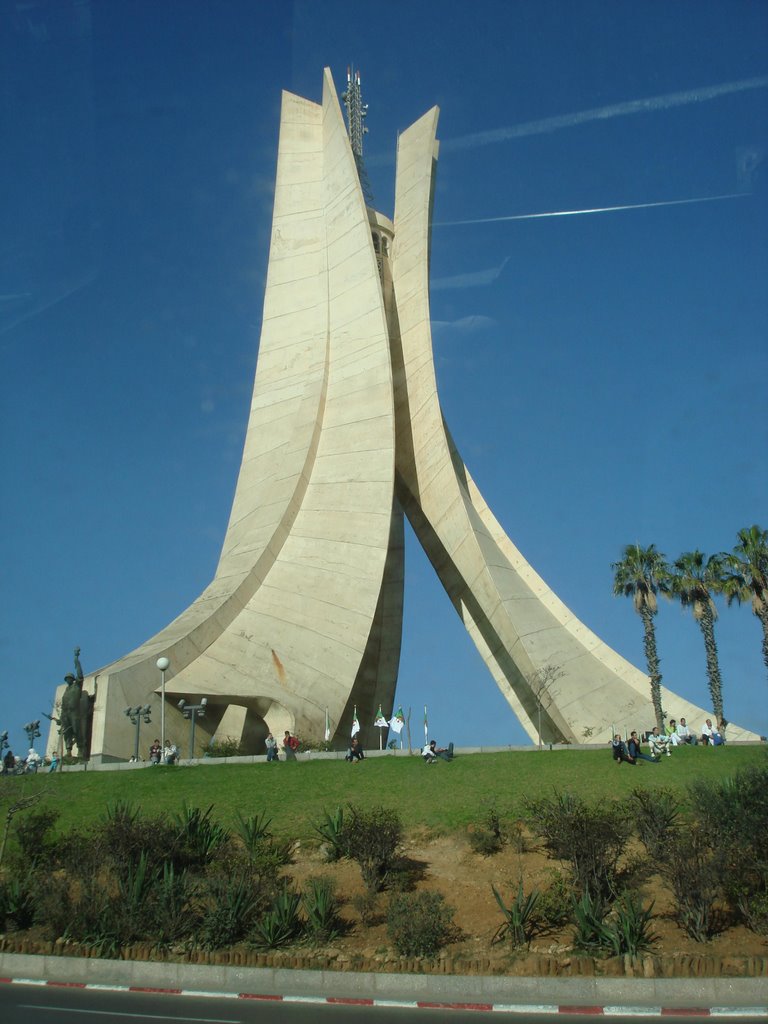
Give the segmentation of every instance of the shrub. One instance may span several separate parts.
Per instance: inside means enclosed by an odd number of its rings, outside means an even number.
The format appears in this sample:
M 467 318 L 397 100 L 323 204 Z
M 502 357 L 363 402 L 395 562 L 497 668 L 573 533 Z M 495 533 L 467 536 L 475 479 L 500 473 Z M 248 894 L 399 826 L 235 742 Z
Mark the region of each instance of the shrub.
M 202 911 L 199 938 L 200 945 L 207 949 L 216 949 L 235 944 L 248 936 L 263 905 L 263 895 L 246 875 L 213 878 L 207 890 L 205 902 Z
M 341 920 L 339 916 L 339 902 L 336 894 L 334 880 L 325 876 L 316 876 L 308 879 L 306 888 L 303 895 L 303 905 L 306 917 L 306 928 L 309 936 L 316 942 L 327 942 L 339 934 L 341 930 Z
M 505 904 L 496 887 L 492 885 L 493 893 L 505 919 L 493 936 L 492 943 L 508 938 L 515 947 L 529 944 L 535 924 L 535 910 L 540 894 L 535 889 L 525 897 L 522 878 L 520 878 L 516 897 L 509 906 Z
M 398 953 L 404 956 L 434 958 L 452 939 L 455 933 L 453 922 L 454 909 L 444 902 L 442 894 L 436 892 L 396 893 L 390 899 L 387 918 L 388 933 Z
M 402 823 L 396 811 L 380 806 L 375 806 L 365 811 L 350 805 L 350 813 L 342 828 L 340 840 L 348 856 L 359 864 L 364 884 L 369 892 L 378 892 L 384 887 L 394 866 L 396 854 L 402 835 Z
M 240 741 L 232 737 L 228 737 L 218 740 L 212 740 L 206 748 L 205 752 L 206 756 L 213 758 L 222 758 L 247 755 L 249 751 L 245 749 Z
M 263 841 L 273 838 L 269 828 L 271 821 L 264 812 L 245 818 L 238 812 L 235 831 L 242 841 L 251 860 L 255 855 Z
M 589 893 L 603 902 L 617 894 L 618 863 L 624 850 L 629 819 L 627 810 L 615 803 L 590 806 L 579 798 L 566 793 L 536 800 L 528 800 L 525 805 L 532 831 L 542 839 L 549 854 L 557 859 L 570 862 L 574 884 L 580 893 Z
M 17 845 L 16 861 L 23 868 L 36 867 L 50 862 L 54 854 L 55 844 L 52 834 L 53 827 L 59 817 L 59 811 L 51 808 L 42 808 L 38 810 L 32 810 L 18 819 L 14 829 Z
M 654 904 L 644 908 L 638 896 L 632 892 L 621 895 L 614 908 L 614 918 L 610 926 L 612 952 L 616 955 L 626 954 L 634 956 L 651 948 L 658 936 L 651 930 L 652 913 Z
M 565 925 L 571 917 L 572 895 L 572 888 L 564 875 L 554 868 L 551 872 L 551 881 L 548 887 L 540 891 L 536 907 L 536 921 L 538 927 L 557 930 Z
M 326 861 L 333 862 L 342 859 L 347 853 L 344 843 L 344 812 L 343 807 L 339 806 L 331 814 L 327 810 L 323 810 L 323 818 L 313 825 L 314 830 L 324 842 Z
M 642 842 L 649 856 L 653 861 L 661 862 L 666 858 L 669 841 L 679 821 L 680 807 L 678 800 L 671 790 L 664 788 L 645 790 L 638 788 L 632 791 L 631 798 L 633 803 L 635 824 Z
M 156 946 L 162 948 L 179 942 L 196 931 L 199 920 L 199 912 L 195 902 L 197 887 L 186 871 L 177 872 L 171 864 L 165 864 L 161 875 L 156 879 L 153 890 L 151 906 L 147 908 L 147 933 L 155 942 Z
M 491 806 L 485 812 L 480 821 L 474 825 L 469 832 L 469 842 L 473 851 L 484 856 L 490 856 L 500 851 L 504 841 L 499 814 L 495 807 Z
M 254 922 L 251 933 L 251 942 L 256 948 L 273 949 L 288 945 L 299 937 L 302 927 L 299 911 L 302 894 L 285 887 L 275 896 L 271 908 Z
M 679 830 L 670 843 L 667 857 L 662 866 L 662 874 L 671 887 L 676 899 L 675 914 L 676 920 L 695 941 L 704 942 L 719 930 L 720 919 L 715 903 L 721 893 L 720 873 L 715 852 L 710 844 L 707 830 L 698 823 L 687 829 Z
M 35 919 L 35 909 L 36 903 L 35 896 L 36 886 L 32 874 L 21 877 L 13 877 L 4 882 L 0 883 L 0 918 L 3 922 L 4 929 L 10 924 L 14 930 L 24 930 L 30 927 Z
M 599 896 L 593 896 L 589 890 L 584 890 L 579 898 L 573 897 L 572 911 L 574 923 L 573 939 L 575 948 L 588 952 L 597 953 L 604 952 L 611 944 L 610 928 L 606 925 L 605 921 L 608 911 L 607 903 Z
M 579 949 L 597 954 L 605 954 L 617 956 L 626 954 L 634 956 L 652 946 L 657 937 L 651 930 L 653 903 L 645 909 L 635 893 L 625 893 L 616 902 L 609 917 L 609 907 L 604 901 L 586 892 L 573 903 L 574 929 L 574 945 Z
M 724 894 L 731 907 L 753 928 L 756 923 L 760 932 L 762 915 L 759 909 L 768 891 L 768 845 L 765 838 L 768 833 L 768 762 L 738 771 L 733 777 L 720 781 L 697 781 L 690 788 L 691 799 L 701 829 L 711 837 L 712 856 L 723 883 Z
M 218 849 L 229 840 L 230 834 L 227 829 L 211 819 L 213 804 L 204 812 L 199 808 L 184 805 L 182 811 L 175 816 L 174 821 L 178 831 L 173 850 L 174 863 L 180 867 L 201 867 L 209 863 Z

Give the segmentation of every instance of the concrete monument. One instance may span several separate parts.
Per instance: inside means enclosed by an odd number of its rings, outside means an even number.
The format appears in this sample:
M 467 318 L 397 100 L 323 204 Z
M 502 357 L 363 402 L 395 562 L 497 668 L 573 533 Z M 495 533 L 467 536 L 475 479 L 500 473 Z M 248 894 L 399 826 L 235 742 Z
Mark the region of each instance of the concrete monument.
M 84 685 L 95 697 L 90 753 L 98 761 L 128 759 L 134 738 L 123 707 L 160 699 L 159 656 L 171 662 L 163 680 L 167 736 L 184 746 L 187 730 L 176 703 L 207 696 L 207 717 L 197 725 L 201 746 L 212 736 L 233 737 L 254 752 L 263 752 L 267 734 L 295 733 L 306 740 L 322 741 L 328 717 L 333 745 L 346 747 L 356 706 L 364 745 L 374 743 L 374 711 L 392 708 L 399 663 L 403 601 L 403 512 L 407 517 L 494 679 L 529 735 L 552 743 L 609 742 L 614 731 L 650 726 L 654 720 L 648 677 L 613 651 L 572 614 L 523 558 L 492 514 L 464 464 L 441 413 L 433 364 L 429 302 L 430 209 L 437 161 L 437 108 L 433 108 L 398 138 L 394 220 L 370 208 L 361 179 L 362 108 L 358 74 L 347 76 L 348 132 L 329 70 L 325 71 L 321 104 L 283 93 L 272 232 L 260 344 L 250 416 L 232 510 L 214 579 L 195 602 L 141 647 L 86 678 Z M 665 689 L 665 708 L 692 721 L 703 720 L 706 711 Z M 757 738 L 732 724 L 729 739 Z

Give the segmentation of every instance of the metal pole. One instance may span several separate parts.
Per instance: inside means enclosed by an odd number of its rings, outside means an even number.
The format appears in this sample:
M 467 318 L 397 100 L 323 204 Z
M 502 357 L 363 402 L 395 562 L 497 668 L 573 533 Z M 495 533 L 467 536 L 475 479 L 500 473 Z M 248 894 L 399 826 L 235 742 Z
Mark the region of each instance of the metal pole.
M 161 671 L 161 741 L 165 746 L 165 667 Z
M 189 758 L 190 760 L 194 758 L 195 725 L 197 709 L 193 708 L 191 712 L 191 730 L 190 749 Z
M 136 732 L 135 749 L 134 756 L 137 763 L 139 759 L 140 735 L 141 715 L 137 712 L 141 709 L 137 708 L 136 725 Z

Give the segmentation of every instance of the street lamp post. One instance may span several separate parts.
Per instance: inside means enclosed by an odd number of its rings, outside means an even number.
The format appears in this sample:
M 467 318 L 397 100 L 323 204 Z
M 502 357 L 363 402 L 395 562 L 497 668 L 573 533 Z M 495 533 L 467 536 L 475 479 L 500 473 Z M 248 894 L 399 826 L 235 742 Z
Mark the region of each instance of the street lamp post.
M 30 748 L 34 746 L 34 740 L 41 735 L 39 727 L 41 721 L 37 720 L 25 724 L 23 727 L 27 735 L 28 741 Z
M 203 697 L 200 704 L 196 705 L 188 704 L 183 698 L 178 702 L 178 706 L 184 717 L 191 721 L 189 759 L 194 759 L 194 750 L 195 726 L 196 720 L 204 717 L 208 701 L 207 697 Z
M 166 739 L 165 732 L 165 673 L 171 663 L 167 657 L 163 656 L 157 659 L 156 665 L 161 673 L 161 743 L 164 744 Z
M 134 757 L 135 761 L 139 762 L 140 736 L 140 728 L 142 720 L 145 724 L 149 724 L 151 720 L 151 706 L 148 704 L 143 706 L 131 707 L 125 709 L 125 714 L 136 727 L 136 733 Z

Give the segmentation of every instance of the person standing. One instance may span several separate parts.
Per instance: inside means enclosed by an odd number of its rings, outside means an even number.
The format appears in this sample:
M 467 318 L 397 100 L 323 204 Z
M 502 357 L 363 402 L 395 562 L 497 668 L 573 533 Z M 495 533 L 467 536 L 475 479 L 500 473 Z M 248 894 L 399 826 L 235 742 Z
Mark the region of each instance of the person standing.
M 279 756 L 277 742 L 271 732 L 269 732 L 265 741 L 267 762 L 279 761 Z
M 283 748 L 285 754 L 286 760 L 296 760 L 296 752 L 299 746 L 299 742 L 298 738 L 291 734 L 289 730 L 286 730 L 284 735 Z

